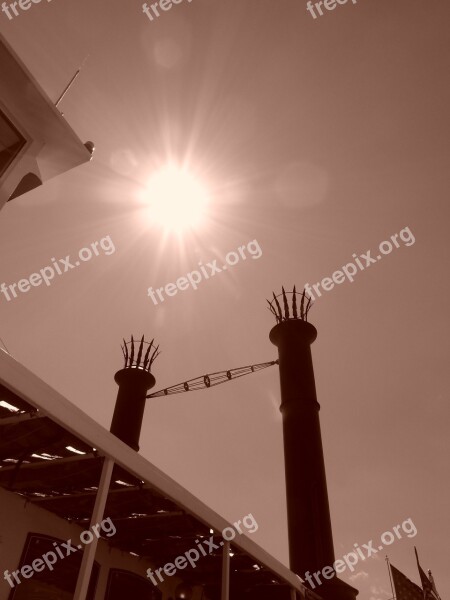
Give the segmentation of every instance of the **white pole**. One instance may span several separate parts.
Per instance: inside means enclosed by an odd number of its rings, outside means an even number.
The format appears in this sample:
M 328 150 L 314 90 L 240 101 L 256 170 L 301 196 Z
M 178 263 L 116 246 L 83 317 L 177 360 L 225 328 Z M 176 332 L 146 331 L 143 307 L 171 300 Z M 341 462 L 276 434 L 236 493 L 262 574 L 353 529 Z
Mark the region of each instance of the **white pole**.
M 396 595 L 394 590 L 394 586 L 393 584 L 389 559 L 387 554 L 385 557 L 385 559 L 387 564 L 390 582 L 392 594 L 392 600 L 394 600 L 396 599 Z
M 114 459 L 105 456 L 103 464 L 100 480 L 93 511 L 91 518 L 90 527 L 100 523 L 103 519 L 104 511 L 109 490 L 114 464 Z M 86 546 L 84 550 L 80 570 L 78 576 L 76 588 L 73 600 L 85 600 L 87 593 L 98 541 L 97 536 L 94 536 L 92 542 Z
M 221 596 L 221 600 L 229 600 L 230 582 L 230 543 L 227 541 L 225 541 L 223 546 L 222 561 L 222 581 Z

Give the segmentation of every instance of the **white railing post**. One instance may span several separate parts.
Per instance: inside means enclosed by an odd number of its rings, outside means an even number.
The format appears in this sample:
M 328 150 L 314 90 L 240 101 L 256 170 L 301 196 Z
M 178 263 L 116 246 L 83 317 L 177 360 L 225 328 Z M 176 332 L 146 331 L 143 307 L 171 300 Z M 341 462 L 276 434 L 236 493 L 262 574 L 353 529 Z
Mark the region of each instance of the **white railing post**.
M 104 459 L 99 485 L 91 518 L 90 527 L 100 523 L 103 519 L 104 511 L 109 490 L 114 464 L 114 460 L 106 456 Z M 78 576 L 76 588 L 73 600 L 85 600 L 87 593 L 98 541 L 97 535 L 91 541 L 85 548 L 83 554 L 80 570 Z

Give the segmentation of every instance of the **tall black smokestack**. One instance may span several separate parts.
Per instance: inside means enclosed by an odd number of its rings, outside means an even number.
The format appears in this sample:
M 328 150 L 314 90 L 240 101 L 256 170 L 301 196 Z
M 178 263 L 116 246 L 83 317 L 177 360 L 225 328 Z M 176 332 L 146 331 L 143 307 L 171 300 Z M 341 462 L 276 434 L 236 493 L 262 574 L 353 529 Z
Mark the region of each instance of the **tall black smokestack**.
M 132 335 L 130 342 L 125 342 L 122 348 L 126 366 L 115 374 L 115 380 L 119 387 L 117 398 L 110 431 L 137 452 L 139 448 L 139 440 L 144 411 L 147 392 L 155 385 L 155 378 L 150 372 L 151 367 L 158 354 L 158 347 L 153 347 L 153 340 L 149 343 L 145 341 L 143 336 L 137 349 Z
M 283 424 L 290 568 L 304 580 L 308 571 L 311 576 L 326 567 L 332 567 L 335 560 L 319 415 L 320 406 L 317 401 L 311 350 L 311 345 L 317 337 L 317 329 L 307 321 L 311 301 L 305 293 L 297 294 L 295 289 L 287 294 L 282 288 L 282 294 L 268 303 L 277 320 L 269 335 L 271 342 L 278 347 L 281 394 L 281 409 Z M 314 577 L 311 587 L 326 600 L 355 600 L 358 591 L 335 577 L 328 580 L 319 573 L 320 585 Z M 288 301 L 288 295 L 292 297 L 291 305 Z

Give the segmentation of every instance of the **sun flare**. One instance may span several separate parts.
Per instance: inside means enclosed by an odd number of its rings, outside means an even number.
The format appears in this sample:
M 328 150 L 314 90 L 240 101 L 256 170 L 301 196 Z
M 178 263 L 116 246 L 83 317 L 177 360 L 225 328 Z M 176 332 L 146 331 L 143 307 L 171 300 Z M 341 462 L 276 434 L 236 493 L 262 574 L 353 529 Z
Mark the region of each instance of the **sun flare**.
M 200 224 L 205 216 L 209 199 L 206 189 L 197 178 L 185 169 L 174 166 L 168 166 L 153 175 L 146 186 L 146 200 L 148 204 L 149 216 L 151 221 L 167 230 L 179 232 L 188 229 L 194 228 Z

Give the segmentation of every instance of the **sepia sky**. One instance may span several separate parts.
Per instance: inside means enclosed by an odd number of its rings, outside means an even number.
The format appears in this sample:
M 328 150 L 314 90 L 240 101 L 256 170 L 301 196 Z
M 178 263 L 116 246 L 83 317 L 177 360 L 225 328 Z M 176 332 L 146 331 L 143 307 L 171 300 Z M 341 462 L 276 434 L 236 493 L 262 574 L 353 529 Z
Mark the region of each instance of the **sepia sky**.
M 163 352 L 152 367 L 159 389 L 203 374 L 276 359 L 278 353 L 267 337 L 275 321 L 265 306 L 273 291 L 317 283 L 370 249 L 375 257 L 380 243 L 408 227 L 416 242 L 400 247 L 317 299 L 309 318 L 319 331 L 313 351 L 336 554 L 337 559 L 411 517 L 419 533 L 413 538 L 404 537 L 341 577 L 359 589 L 361 600 L 388 600 L 391 594 L 384 556 L 416 583 L 419 579 L 412 546 L 418 547 L 422 567 L 432 570 L 442 600 L 450 598 L 449 357 L 449 53 L 449 0 L 357 0 L 313 19 L 304 0 L 196 0 L 180 3 L 151 22 L 143 13 L 140 1 L 57 0 L 35 4 L 12 20 L 0 12 L 0 31 L 54 101 L 83 61 L 83 71 L 59 107 L 81 139 L 95 142 L 94 160 L 7 204 L 0 213 L 0 282 L 13 283 L 109 235 L 116 252 L 100 256 L 9 302 L 0 295 L 0 337 L 12 355 L 107 428 L 110 424 L 117 388 L 112 375 L 122 366 L 120 342 L 131 335 L 155 337 Z M 212 389 L 147 401 L 140 453 L 226 517 L 234 520 L 252 512 L 260 527 L 253 539 L 288 564 L 281 419 L 277 366 Z M 179 236 L 168 234 L 152 220 L 142 194 L 149 177 L 165 164 L 182 163 L 206 185 L 211 199 L 207 219 L 194 231 Z M 215 258 L 222 265 L 226 254 L 256 239 L 263 256 L 245 261 L 156 305 L 147 296 L 148 287 L 160 288 Z

